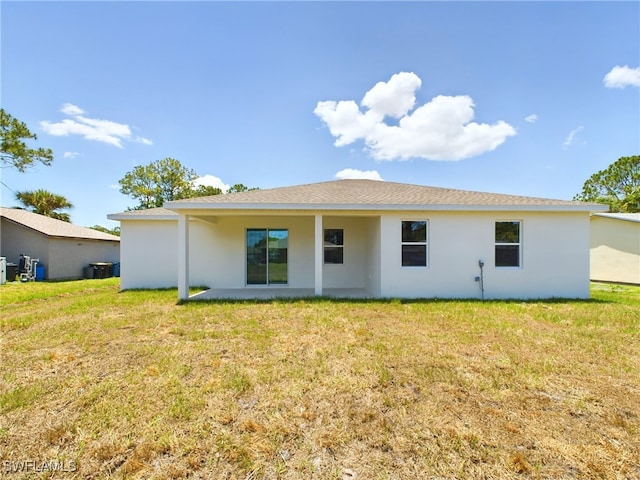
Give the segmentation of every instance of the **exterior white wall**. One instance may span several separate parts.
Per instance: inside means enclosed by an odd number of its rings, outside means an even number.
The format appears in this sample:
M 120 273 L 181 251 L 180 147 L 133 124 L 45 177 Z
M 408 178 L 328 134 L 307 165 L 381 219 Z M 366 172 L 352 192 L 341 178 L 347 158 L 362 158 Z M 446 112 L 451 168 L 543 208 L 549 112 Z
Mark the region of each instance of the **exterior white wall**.
M 344 265 L 323 265 L 323 288 L 362 288 L 371 296 L 417 298 L 481 298 L 480 284 L 474 278 L 480 275 L 478 260 L 483 259 L 485 298 L 589 298 L 589 216 L 587 212 L 568 213 L 482 212 L 442 212 L 406 213 L 370 212 L 365 216 L 323 215 L 323 228 L 343 228 L 345 237 Z M 220 216 L 210 219 L 212 223 L 190 220 L 189 285 L 216 288 L 246 288 L 246 228 L 285 228 L 289 230 L 288 262 L 289 287 L 314 289 L 314 215 L 310 214 L 297 216 Z M 121 222 L 121 285 L 122 289 L 173 287 L 177 286 L 177 221 L 127 220 Z M 428 267 L 401 267 L 401 224 L 401 220 L 428 220 Z M 521 268 L 495 268 L 495 222 L 501 220 L 521 220 Z
M 474 278 L 480 275 L 479 260 L 484 260 L 484 298 L 547 298 L 552 297 L 589 298 L 588 251 L 589 220 L 586 212 L 573 214 L 555 213 L 546 214 L 515 212 L 476 213 L 427 212 L 423 214 L 385 215 L 381 220 L 382 256 L 381 297 L 481 298 L 480 284 Z M 522 259 L 520 268 L 507 268 L 495 267 L 494 248 L 494 224 L 501 220 L 521 220 L 521 251 Z M 401 224 L 401 220 L 428 220 L 428 267 L 401 267 Z
M 246 228 L 287 229 L 289 234 L 288 243 L 288 286 L 299 288 L 314 288 L 314 259 L 313 255 L 314 235 L 314 216 L 306 216 L 285 217 L 279 216 L 220 216 L 210 230 L 211 236 L 203 247 L 204 252 L 210 267 L 204 284 L 212 288 L 244 288 L 246 284 Z M 261 288 L 261 286 L 250 286 L 246 288 Z M 192 256 L 194 250 L 192 245 Z M 271 286 L 277 288 L 281 286 Z
M 1 241 L 2 256 L 6 256 L 8 262 L 18 263 L 20 253 L 39 259 L 39 265 L 45 266 L 45 279 L 52 280 L 79 279 L 83 277 L 83 268 L 94 262 L 118 262 L 120 257 L 120 242 L 116 241 L 55 237 L 49 237 L 41 233 L 8 221 L 2 218 Z
M 367 219 L 363 217 L 347 217 L 323 216 L 323 229 L 344 229 L 343 264 L 323 264 L 323 288 L 353 288 L 364 289 L 367 284 L 368 271 L 367 266 L 368 245 L 370 244 Z
M 129 220 L 121 222 L 121 290 L 141 288 L 171 288 L 177 286 L 178 276 L 178 227 L 177 220 L 153 220 L 149 221 Z M 218 272 L 222 275 L 229 273 L 225 261 L 216 261 L 213 245 L 218 242 L 229 250 L 229 258 L 232 254 L 232 246 L 224 244 L 224 239 L 214 240 L 214 226 L 204 222 L 190 220 L 189 225 L 189 270 L 191 286 L 211 286 L 211 276 Z
M 592 216 L 591 221 L 591 245 L 590 255 L 591 269 L 590 276 L 592 280 L 601 281 L 640 284 L 640 223 L 636 222 L 598 216 Z
M 177 265 L 177 221 L 121 221 L 121 278 L 120 283 L 123 290 L 138 288 L 166 288 L 176 286 L 178 270 Z

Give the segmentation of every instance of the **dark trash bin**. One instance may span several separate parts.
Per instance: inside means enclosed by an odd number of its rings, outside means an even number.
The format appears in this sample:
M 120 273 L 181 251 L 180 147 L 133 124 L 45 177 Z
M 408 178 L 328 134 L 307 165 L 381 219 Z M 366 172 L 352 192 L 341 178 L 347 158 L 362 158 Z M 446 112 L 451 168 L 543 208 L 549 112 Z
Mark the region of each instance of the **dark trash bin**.
M 120 264 L 119 262 L 115 262 L 112 266 L 112 276 L 116 277 L 120 277 Z
M 93 279 L 94 277 L 94 270 L 92 266 L 88 266 L 83 268 L 83 278 L 86 279 Z
M 8 282 L 12 282 L 16 280 L 16 278 L 18 271 L 18 265 L 14 263 L 7 263 L 6 266 L 6 279 Z
M 93 269 L 93 279 L 101 279 L 108 278 L 112 276 L 112 263 L 102 262 L 90 263 L 90 265 Z

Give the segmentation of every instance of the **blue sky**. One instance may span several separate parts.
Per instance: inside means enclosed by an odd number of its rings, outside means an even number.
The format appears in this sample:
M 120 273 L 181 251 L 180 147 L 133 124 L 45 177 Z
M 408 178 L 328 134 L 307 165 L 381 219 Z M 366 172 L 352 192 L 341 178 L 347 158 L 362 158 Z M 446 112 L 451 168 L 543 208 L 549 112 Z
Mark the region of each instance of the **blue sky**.
M 1 205 L 16 206 L 13 191 L 44 188 L 67 197 L 76 206 L 70 213 L 74 224 L 117 226 L 105 217 L 137 203 L 117 190 L 118 180 L 136 166 L 172 156 L 202 176 L 204 182 L 265 188 L 331 180 L 352 174 L 372 176 L 391 181 L 570 200 L 589 176 L 623 156 L 640 154 L 640 2 L 350 2 L 1 2 L 1 104 L 39 136 L 35 145 L 54 149 L 54 164 L 22 174 L 4 167 Z

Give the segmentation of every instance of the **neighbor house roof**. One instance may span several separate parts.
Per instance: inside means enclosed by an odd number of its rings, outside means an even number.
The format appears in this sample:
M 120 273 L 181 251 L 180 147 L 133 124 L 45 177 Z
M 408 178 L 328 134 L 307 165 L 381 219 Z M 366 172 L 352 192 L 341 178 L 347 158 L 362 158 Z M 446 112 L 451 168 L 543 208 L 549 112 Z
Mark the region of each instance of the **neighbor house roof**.
M 605 211 L 607 206 L 574 201 L 559 200 L 470 191 L 363 179 L 349 179 L 301 185 L 185 199 L 166 203 L 163 210 L 176 211 L 215 210 L 450 210 L 525 210 L 538 211 L 542 210 L 575 211 Z M 145 211 L 139 211 L 140 215 L 133 212 L 109 215 L 109 219 L 118 220 L 132 218 L 143 218 Z
M 640 213 L 597 213 L 593 215 L 595 216 L 626 221 L 636 222 L 640 223 Z
M 120 237 L 88 228 L 80 226 L 34 213 L 25 210 L 0 207 L 0 217 L 5 218 L 10 221 L 48 236 L 55 237 L 115 241 L 120 241 Z

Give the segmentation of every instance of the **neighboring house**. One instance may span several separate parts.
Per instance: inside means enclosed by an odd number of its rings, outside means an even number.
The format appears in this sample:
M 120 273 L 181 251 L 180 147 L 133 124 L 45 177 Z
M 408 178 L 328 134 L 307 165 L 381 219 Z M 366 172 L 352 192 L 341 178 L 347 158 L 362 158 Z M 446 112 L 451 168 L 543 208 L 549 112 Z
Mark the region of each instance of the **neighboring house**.
M 39 265 L 45 266 L 45 280 L 76 279 L 83 277 L 83 269 L 91 263 L 106 262 L 114 263 L 120 260 L 120 238 L 116 236 L 30 212 L 25 210 L 0 207 L 0 256 L 7 258 L 7 262 L 18 263 L 21 254 L 39 259 Z
M 189 286 L 205 286 L 210 289 L 199 297 L 261 297 L 317 295 L 375 297 L 435 298 L 488 298 L 589 298 L 589 213 L 608 209 L 605 205 L 476 192 L 367 180 L 339 180 L 327 182 L 172 201 L 161 208 L 112 214 L 108 218 L 121 221 L 121 289 L 178 286 L 179 299 L 189 298 Z
M 591 216 L 591 248 L 590 252 L 591 270 L 590 276 L 592 280 L 623 283 L 640 284 L 640 213 L 598 213 Z

